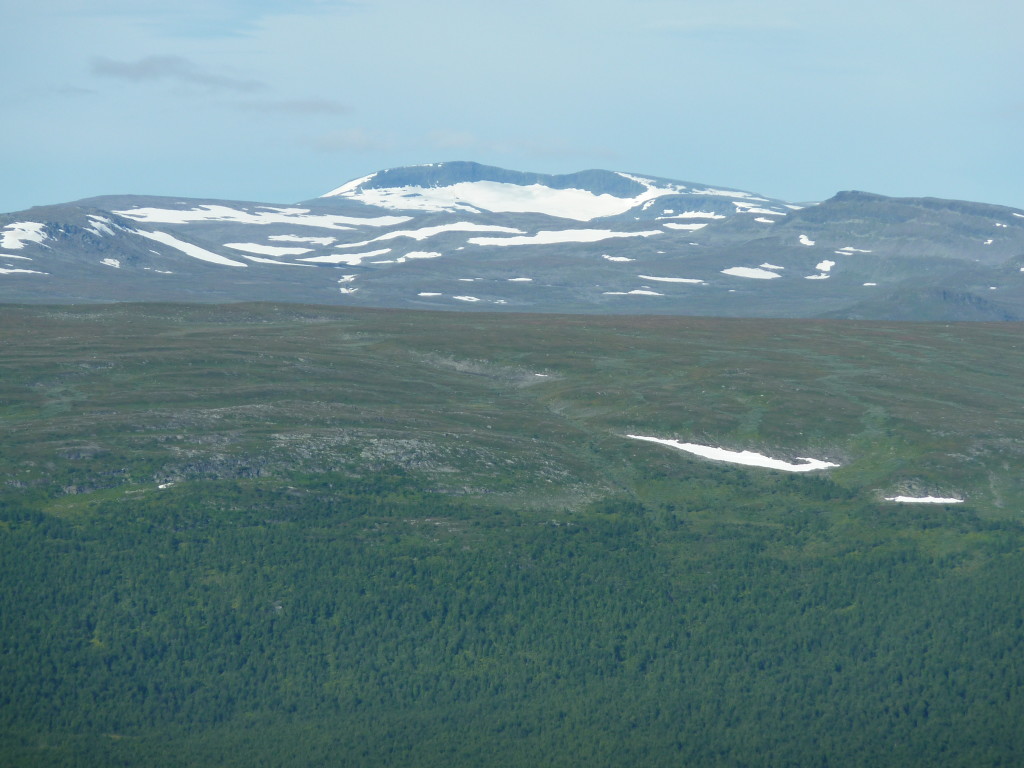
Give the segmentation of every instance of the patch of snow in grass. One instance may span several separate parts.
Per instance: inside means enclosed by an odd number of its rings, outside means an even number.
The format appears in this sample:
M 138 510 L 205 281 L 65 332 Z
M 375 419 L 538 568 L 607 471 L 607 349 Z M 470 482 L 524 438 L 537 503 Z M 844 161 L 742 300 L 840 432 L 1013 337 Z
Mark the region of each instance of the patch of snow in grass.
M 17 273 L 28 274 L 39 274 L 46 275 L 50 273 L 48 273 L 32 270 L 16 268 L 0 268 L 0 274 L 13 274 Z
M 228 266 L 247 267 L 247 264 L 224 257 L 193 244 L 182 241 L 169 234 L 161 232 L 150 232 L 138 230 L 136 234 L 169 246 L 191 257 L 208 262 Z
M 572 242 L 593 242 L 613 238 L 643 237 L 664 234 L 662 230 L 634 232 L 617 232 L 610 230 L 588 229 L 541 231 L 535 234 L 509 237 L 474 237 L 467 240 L 468 244 L 501 246 L 524 245 L 553 244 Z
M 113 223 L 108 219 L 104 217 L 95 215 L 89 215 L 88 218 L 93 225 L 92 227 L 86 227 L 87 230 L 99 236 L 104 235 L 115 235 L 114 230 L 109 226 Z
M 316 265 L 292 262 L 286 262 L 268 258 L 247 254 L 243 254 L 242 257 L 249 261 L 256 263 L 276 265 L 287 266 L 294 266 L 310 268 L 315 268 Z
M 873 282 L 867 282 L 862 284 L 864 285 L 862 286 L 868 287 L 872 287 L 877 286 L 877 283 Z
M 473 296 L 468 296 L 462 295 L 464 296 L 453 296 L 454 299 L 466 302 L 478 302 L 482 300 L 478 298 Z
M 103 265 L 110 266 L 116 268 L 120 268 L 121 265 L 119 260 L 111 258 L 105 258 L 99 262 Z
M 670 210 L 666 210 L 665 213 L 674 215 L 659 216 L 657 220 L 670 219 L 684 219 L 697 218 L 718 220 L 728 218 L 724 215 L 711 212 L 692 210 L 683 212 L 676 214 Z
M 893 497 L 886 497 L 886 500 L 899 503 L 918 503 L 941 504 L 946 504 L 961 503 L 965 500 L 958 498 L 950 498 L 934 497 L 930 496 L 924 497 L 897 496 Z
M 758 279 L 773 279 L 778 278 L 781 276 L 765 269 L 758 268 L 738 267 L 733 267 L 720 271 L 724 274 L 745 278 Z
M 802 463 L 794 463 L 772 458 L 749 451 L 736 452 L 721 448 L 639 435 L 625 435 L 632 439 L 652 442 L 664 445 L 712 460 L 751 466 L 761 467 L 793 472 L 803 472 L 819 470 L 841 466 L 835 463 L 810 458 L 800 457 L 796 460 Z
M 317 237 L 309 236 L 309 237 L 293 235 L 273 235 L 268 237 L 268 240 L 284 242 L 299 242 L 325 246 L 330 245 L 337 239 L 333 237 Z
M 437 258 L 443 255 L 439 252 L 411 251 L 396 259 L 397 263 L 403 263 L 408 260 Z
M 512 282 L 532 282 L 534 278 L 526 277 L 516 277 L 514 278 L 508 278 L 507 281 Z
M 758 217 L 754 219 L 754 220 L 761 223 L 776 223 L 777 220 L 770 219 L 763 217 Z
M 854 253 L 872 253 L 872 250 L 866 249 L 858 249 L 853 247 L 847 246 L 848 247 L 843 247 L 835 251 L 837 254 L 844 255 L 848 255 Z
M 202 205 L 195 208 L 186 210 L 151 208 L 140 208 L 114 212 L 143 223 L 163 223 L 184 224 L 202 221 L 226 221 L 259 225 L 282 224 L 317 227 L 340 230 L 351 229 L 355 226 L 383 227 L 396 225 L 411 220 L 406 216 L 387 216 L 362 218 L 329 214 L 311 214 L 307 208 L 283 208 L 252 212 L 240 210 L 220 205 Z
M 280 256 L 299 255 L 310 252 L 313 249 L 300 247 L 292 247 L 270 246 L 251 243 L 224 243 L 226 247 L 254 254 L 268 256 Z
M 733 190 L 728 190 L 712 188 L 707 188 L 703 189 L 692 189 L 689 194 L 702 195 L 731 197 L 734 198 L 744 198 L 755 201 L 768 202 L 767 198 L 758 197 L 751 194 L 751 193 Z
M 667 222 L 663 224 L 663 226 L 670 229 L 688 231 L 694 231 L 702 229 L 706 227 L 707 223 L 698 223 L 684 224 Z
M 628 257 L 620 256 L 613 256 L 605 254 L 601 257 L 612 262 L 632 262 L 636 260 Z
M 736 201 L 732 201 L 734 206 L 736 206 L 738 213 L 745 213 L 762 215 L 781 216 L 787 215 L 785 212 L 772 210 L 758 207 L 746 202 Z
M 351 266 L 357 266 L 364 260 L 388 253 L 392 250 L 387 248 L 369 252 L 354 254 L 335 254 L 313 257 L 302 258 L 300 261 L 306 262 L 336 264 L 343 264 Z
M 439 297 L 444 294 L 437 292 L 419 292 L 416 296 L 425 297 Z
M 784 267 L 776 265 L 771 264 L 766 262 L 761 264 L 760 268 L 771 270 L 780 270 L 784 269 Z
M 810 239 L 806 234 L 799 234 L 799 240 L 800 244 L 807 246 L 811 246 L 815 245 L 815 241 Z
M 516 234 L 522 234 L 523 230 L 515 228 L 492 225 L 485 225 L 468 222 L 456 222 L 454 223 L 422 228 L 414 230 L 395 230 L 372 239 L 353 243 L 337 244 L 337 248 L 363 247 L 375 242 L 402 237 L 406 237 L 419 241 L 432 237 L 445 232 L 486 232 Z
M 676 283 L 699 284 L 705 284 L 705 281 L 698 279 L 670 277 L 665 277 L 642 275 L 637 275 L 641 279 L 661 282 Z
M 664 296 L 664 294 L 649 290 L 643 289 L 636 289 L 624 292 L 618 291 L 614 291 L 604 292 L 603 295 L 632 295 L 655 296 Z
M 42 244 L 47 237 L 44 231 L 46 224 L 35 222 L 16 222 L 5 226 L 3 231 L 0 231 L 0 248 L 11 249 L 21 249 L 27 241 Z

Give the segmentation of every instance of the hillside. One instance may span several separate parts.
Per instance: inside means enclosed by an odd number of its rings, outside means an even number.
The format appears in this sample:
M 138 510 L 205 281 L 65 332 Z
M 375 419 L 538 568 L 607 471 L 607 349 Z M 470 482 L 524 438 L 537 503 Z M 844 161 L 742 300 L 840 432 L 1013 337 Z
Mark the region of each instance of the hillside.
M 1020 753 L 1022 616 L 1022 501 L 1019 326 L 1012 323 L 939 324 L 410 312 L 272 304 L 123 306 L 0 308 L 1 544 L 0 762 L 13 765 L 610 765 L 1006 765 Z
M 43 303 L 134 301 L 279 301 L 363 307 L 524 312 L 950 321 L 1024 319 L 1024 211 L 989 204 L 922 198 L 889 198 L 864 192 L 841 192 L 819 203 L 795 203 L 731 188 L 598 169 L 559 176 L 506 170 L 464 161 L 382 170 L 303 202 L 286 204 L 125 195 L 101 197 L 0 215 L 0 301 Z

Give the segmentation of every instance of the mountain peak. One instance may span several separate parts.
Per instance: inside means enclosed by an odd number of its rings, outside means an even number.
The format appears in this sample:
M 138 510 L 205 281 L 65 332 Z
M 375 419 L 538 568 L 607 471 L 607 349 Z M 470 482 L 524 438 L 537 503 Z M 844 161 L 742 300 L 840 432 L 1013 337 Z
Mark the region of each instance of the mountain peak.
M 387 169 L 349 182 L 325 194 L 322 198 L 341 197 L 380 207 L 401 210 L 490 212 L 505 213 L 537 213 L 582 221 L 621 214 L 656 198 L 671 195 L 701 193 L 684 184 L 626 173 L 595 169 L 561 175 L 514 171 L 467 161 L 447 162 Z M 738 198 L 750 193 L 735 192 Z

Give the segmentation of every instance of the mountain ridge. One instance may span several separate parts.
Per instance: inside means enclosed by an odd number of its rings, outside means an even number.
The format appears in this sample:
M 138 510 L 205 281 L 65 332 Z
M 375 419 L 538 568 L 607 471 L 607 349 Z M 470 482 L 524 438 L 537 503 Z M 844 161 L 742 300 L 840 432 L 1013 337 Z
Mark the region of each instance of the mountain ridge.
M 0 301 L 39 303 L 129 301 L 280 301 L 377 307 L 616 314 L 680 314 L 745 317 L 852 317 L 869 319 L 1014 320 L 1024 318 L 1024 212 L 1004 206 L 936 198 L 896 198 L 849 189 L 818 203 L 800 204 L 737 189 L 600 169 L 557 175 L 521 172 L 464 161 L 385 169 L 348 182 L 319 197 L 293 204 L 137 195 L 107 195 L 0 215 Z

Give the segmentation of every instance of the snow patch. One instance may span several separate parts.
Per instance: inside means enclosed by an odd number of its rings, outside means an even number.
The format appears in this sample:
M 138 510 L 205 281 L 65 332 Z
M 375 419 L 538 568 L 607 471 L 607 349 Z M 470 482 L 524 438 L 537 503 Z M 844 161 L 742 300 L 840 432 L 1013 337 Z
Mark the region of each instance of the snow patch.
M 755 214 L 766 216 L 768 215 L 775 216 L 786 216 L 786 212 L 772 210 L 755 206 L 752 203 L 734 200 L 732 205 L 736 206 L 738 213 Z
M 425 297 L 439 297 L 443 295 L 442 293 L 434 292 L 419 292 L 416 296 Z
M 403 210 L 444 211 L 476 211 L 481 210 L 509 213 L 538 213 L 587 222 L 595 218 L 622 214 L 637 206 L 651 201 L 661 196 L 679 193 L 681 187 L 659 187 L 652 180 L 620 173 L 622 177 L 635 181 L 646 188 L 635 197 L 623 198 L 608 194 L 595 194 L 588 190 L 575 188 L 555 189 L 542 184 L 525 185 L 490 181 L 461 182 L 441 187 L 408 186 L 370 189 L 359 189 L 360 185 L 372 177 L 348 183 L 328 193 L 324 197 L 342 196 L 375 206 Z
M 532 282 L 534 278 L 526 277 L 516 277 L 514 278 L 508 278 L 507 281 L 510 282 Z
M 289 266 L 307 267 L 315 267 L 311 264 L 305 264 L 293 262 L 288 262 L 247 254 L 243 254 L 243 258 L 255 263 Z
M 191 257 L 208 262 L 228 266 L 247 267 L 247 264 L 229 259 L 190 243 L 182 241 L 169 234 L 157 231 L 151 232 L 138 230 L 136 234 L 169 246 Z
M 333 254 L 300 259 L 300 261 L 305 262 L 333 264 L 343 264 L 351 266 L 359 266 L 363 260 L 390 253 L 391 248 L 386 248 L 368 252 L 352 254 Z
M 473 296 L 453 296 L 454 299 L 466 302 L 478 302 L 482 300 L 478 298 Z
M 231 248 L 249 253 L 268 256 L 279 256 L 300 255 L 313 251 L 309 248 L 295 247 L 269 246 L 251 243 L 224 243 L 225 247 Z
M 634 232 L 617 232 L 609 230 L 589 229 L 541 231 L 533 235 L 527 235 L 508 237 L 477 237 L 469 238 L 467 242 L 474 245 L 490 245 L 499 246 L 553 244 L 572 242 L 594 242 L 612 238 L 647 237 L 665 233 L 661 230 Z
M 636 260 L 630 257 L 618 256 L 613 256 L 605 254 L 601 257 L 612 262 L 632 262 Z
M 0 233 L 0 248 L 11 249 L 22 249 L 27 242 L 43 243 L 47 236 L 44 230 L 46 224 L 35 222 L 16 222 L 6 226 Z
M 796 460 L 802 463 L 794 463 L 772 458 L 750 451 L 737 452 L 715 447 L 638 435 L 625 435 L 629 438 L 661 444 L 712 460 L 751 466 L 761 467 L 793 472 L 803 472 L 819 470 L 840 466 L 839 464 L 811 458 L 800 457 Z
M 946 504 L 963 503 L 964 499 L 950 497 L 946 498 L 929 496 L 923 497 L 896 496 L 894 497 L 886 497 L 886 500 L 899 503 L 918 503 L 941 504 Z
M 103 265 L 110 266 L 116 268 L 120 268 L 121 265 L 119 260 L 111 258 L 103 258 L 100 263 Z
M 39 274 L 46 275 L 50 273 L 48 273 L 32 270 L 16 268 L 0 268 L 0 274 L 13 274 L 17 273 L 28 274 Z
M 630 291 L 608 291 L 603 293 L 603 295 L 632 295 L 655 296 L 664 296 L 664 294 L 645 289 L 635 289 Z
M 335 242 L 336 238 L 332 237 L 321 237 L 289 235 L 273 235 L 268 237 L 269 240 L 283 242 L 298 242 L 326 246 Z
M 799 234 L 799 240 L 800 244 L 807 246 L 811 246 L 815 245 L 815 241 L 810 239 L 806 234 Z
M 780 270 L 784 269 L 784 267 L 768 263 L 762 263 L 759 267 L 764 269 L 773 270 Z
M 88 218 L 93 226 L 85 229 L 98 236 L 107 235 L 115 235 L 114 231 L 111 227 L 112 223 L 110 219 L 96 215 L 89 215 Z
M 733 267 L 720 271 L 724 274 L 745 278 L 758 279 L 771 279 L 778 278 L 781 276 L 773 272 L 759 268 L 737 267 Z
M 493 225 L 485 225 L 468 222 L 455 222 L 448 224 L 426 227 L 414 230 L 398 230 L 386 233 L 370 240 L 353 243 L 337 244 L 337 248 L 363 247 L 375 242 L 402 237 L 407 237 L 419 241 L 446 232 L 489 232 L 515 234 L 523 234 L 523 230 L 515 228 Z
M 694 223 L 686 224 L 667 222 L 662 225 L 667 228 L 675 230 L 694 231 L 702 229 L 706 227 L 707 223 Z
M 641 279 L 660 282 L 675 283 L 698 284 L 705 284 L 705 281 L 700 279 L 670 277 L 666 277 L 643 275 L 637 275 Z
M 728 218 L 724 215 L 710 212 L 694 210 L 686 211 L 676 214 L 670 210 L 666 210 L 664 214 L 675 214 L 673 215 L 658 216 L 658 220 L 671 219 L 683 219 L 696 218 L 718 220 Z
M 206 221 L 225 221 L 258 225 L 281 224 L 316 227 L 340 230 L 351 229 L 355 226 L 383 227 L 396 225 L 411 220 L 406 216 L 355 217 L 327 214 L 311 214 L 307 208 L 269 208 L 263 211 L 251 212 L 220 205 L 201 205 L 187 210 L 178 209 L 140 208 L 114 212 L 142 223 L 162 223 L 183 224 Z

